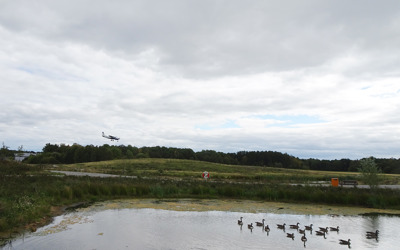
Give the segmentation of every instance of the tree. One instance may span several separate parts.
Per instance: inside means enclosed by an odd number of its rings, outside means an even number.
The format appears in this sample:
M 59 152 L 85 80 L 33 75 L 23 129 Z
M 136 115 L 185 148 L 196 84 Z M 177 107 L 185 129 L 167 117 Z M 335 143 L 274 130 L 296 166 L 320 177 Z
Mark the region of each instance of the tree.
M 47 143 L 43 148 L 42 150 L 44 153 L 49 152 L 58 152 L 59 146 L 57 144 L 53 144 Z
M 21 157 L 23 156 L 23 145 L 21 145 L 18 147 L 17 154 L 20 158 Z
M 381 176 L 380 178 L 381 169 L 376 165 L 374 157 L 369 157 L 371 158 L 365 158 L 360 160 L 360 166 L 359 171 L 361 172 L 362 178 L 364 183 L 370 186 L 371 189 L 376 189 L 380 181 Z
M 6 160 L 8 158 L 13 159 L 14 155 L 12 151 L 8 149 L 10 148 L 4 144 L 4 143 L 3 141 L 2 146 L 0 150 L 0 160 Z

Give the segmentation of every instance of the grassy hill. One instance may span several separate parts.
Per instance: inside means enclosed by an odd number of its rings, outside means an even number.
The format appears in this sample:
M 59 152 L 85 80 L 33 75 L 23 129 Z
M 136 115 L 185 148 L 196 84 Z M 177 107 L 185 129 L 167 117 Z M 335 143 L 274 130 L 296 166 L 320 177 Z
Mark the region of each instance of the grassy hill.
M 220 181 L 227 180 L 231 182 L 254 181 L 264 183 L 297 183 L 304 184 L 312 182 L 323 181 L 329 182 L 333 178 L 346 179 L 362 181 L 359 173 L 351 172 L 325 171 L 275 168 L 273 167 L 247 166 L 231 165 L 192 160 L 169 159 L 149 158 L 141 159 L 117 160 L 108 161 L 68 164 L 51 165 L 46 169 L 112 174 L 119 175 L 136 176 L 140 178 L 174 178 L 188 180 L 201 180 L 201 174 L 205 171 L 210 172 L 210 180 L 215 181 Z M 396 184 L 400 183 L 400 175 L 393 174 L 389 175 L 383 174 L 383 179 L 382 184 Z

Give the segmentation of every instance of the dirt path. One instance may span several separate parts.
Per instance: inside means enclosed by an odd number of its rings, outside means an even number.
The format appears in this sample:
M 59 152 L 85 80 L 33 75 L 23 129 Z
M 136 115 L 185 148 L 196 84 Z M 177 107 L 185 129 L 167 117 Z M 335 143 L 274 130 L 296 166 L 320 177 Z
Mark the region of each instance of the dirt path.
M 115 178 L 119 177 L 126 178 L 137 178 L 137 176 L 126 176 L 109 174 L 99 173 L 82 172 L 68 171 L 60 171 L 52 170 L 49 172 L 56 173 L 72 176 L 86 176 L 93 177 L 110 178 Z
M 63 174 L 73 176 L 87 176 L 91 177 L 112 178 L 132 178 L 136 179 L 138 177 L 136 176 L 126 176 L 109 174 L 99 173 L 82 172 L 68 171 L 62 171 L 52 170 L 49 172 Z M 395 189 L 400 189 L 400 185 L 379 185 L 378 187 L 380 188 Z M 331 186 L 331 184 L 327 183 L 323 183 L 319 184 L 299 184 L 302 185 L 307 185 L 326 186 Z M 371 188 L 367 185 L 357 185 L 357 188 Z M 350 188 L 354 188 L 353 187 L 352 185 L 346 185 L 342 187 Z M 300 185 L 298 184 L 290 184 L 293 185 Z

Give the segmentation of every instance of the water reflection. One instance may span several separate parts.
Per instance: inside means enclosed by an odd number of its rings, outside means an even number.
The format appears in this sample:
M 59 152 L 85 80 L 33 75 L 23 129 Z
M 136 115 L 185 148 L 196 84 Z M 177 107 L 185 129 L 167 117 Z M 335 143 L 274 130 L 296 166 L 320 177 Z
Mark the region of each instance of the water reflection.
M 96 209 L 84 209 L 57 217 L 51 225 L 41 228 L 36 232 L 16 240 L 10 245 L 4 247 L 4 249 L 169 249 L 348 249 L 394 249 L 397 245 L 397 226 L 400 222 L 399 217 L 377 216 L 348 216 L 304 215 L 210 211 L 176 211 L 146 208 L 142 209 L 127 208 L 125 209 L 110 209 L 97 211 Z M 379 237 L 372 239 L 367 237 L 366 232 L 380 230 Z M 329 230 L 333 227 L 340 230 Z

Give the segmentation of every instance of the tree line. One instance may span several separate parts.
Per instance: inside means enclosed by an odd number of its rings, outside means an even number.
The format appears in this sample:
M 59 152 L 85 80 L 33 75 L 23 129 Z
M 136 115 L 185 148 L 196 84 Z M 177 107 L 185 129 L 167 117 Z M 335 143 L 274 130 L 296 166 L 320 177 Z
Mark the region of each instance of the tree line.
M 337 160 L 301 159 L 288 154 L 274 151 L 240 151 L 236 153 L 225 153 L 212 150 L 204 150 L 196 152 L 188 148 L 181 148 L 157 146 L 151 147 L 140 147 L 120 145 L 118 146 L 105 144 L 101 146 L 88 145 L 84 146 L 77 144 L 70 145 L 60 144 L 61 145 L 47 143 L 43 148 L 42 153 L 28 157 L 24 162 L 34 164 L 65 164 L 102 161 L 109 160 L 120 159 L 154 158 L 183 159 L 196 160 L 226 164 L 273 167 L 293 169 L 301 169 L 331 171 L 345 171 L 356 172 L 359 170 L 360 160 L 341 159 Z M 391 158 L 387 159 L 374 159 L 380 170 L 384 173 L 400 174 L 400 159 Z

